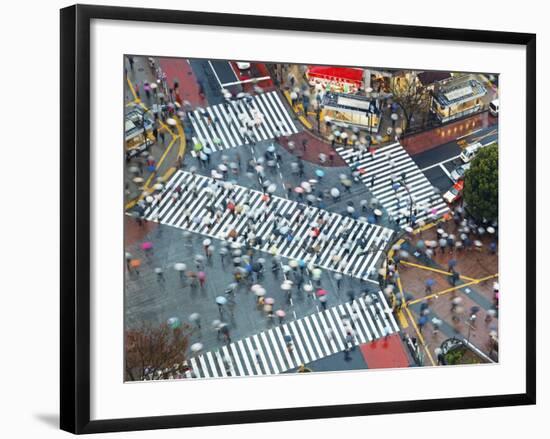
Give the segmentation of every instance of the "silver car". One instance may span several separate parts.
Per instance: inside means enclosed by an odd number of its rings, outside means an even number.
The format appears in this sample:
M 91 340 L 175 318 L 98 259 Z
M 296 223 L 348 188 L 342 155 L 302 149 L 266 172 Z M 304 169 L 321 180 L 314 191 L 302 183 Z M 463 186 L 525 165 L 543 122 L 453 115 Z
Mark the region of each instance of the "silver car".
M 452 171 L 450 175 L 453 182 L 457 183 L 456 182 L 464 178 L 466 172 L 470 167 L 470 163 L 466 163 L 466 164 L 459 166 Z

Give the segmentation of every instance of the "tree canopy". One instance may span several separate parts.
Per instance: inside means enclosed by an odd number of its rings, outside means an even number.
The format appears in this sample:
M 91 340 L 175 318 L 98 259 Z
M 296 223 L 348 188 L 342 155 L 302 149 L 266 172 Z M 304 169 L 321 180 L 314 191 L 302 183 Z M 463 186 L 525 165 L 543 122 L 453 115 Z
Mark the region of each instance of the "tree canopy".
M 182 364 L 186 359 L 186 353 L 189 343 L 190 328 L 186 325 L 172 329 L 167 323 L 156 326 L 145 324 L 139 328 L 126 330 L 126 341 L 125 346 L 126 350 L 125 361 L 126 379 L 132 381 L 141 380 L 151 373 L 156 378 L 168 378 L 163 374 L 164 369 L 172 370 L 175 364 Z M 157 376 L 157 371 L 161 371 L 161 376 Z
M 498 219 L 498 144 L 493 144 L 488 146 L 481 148 L 472 162 L 471 167 L 465 172 L 464 195 L 464 200 L 471 214 L 478 219 L 485 219 L 490 221 Z

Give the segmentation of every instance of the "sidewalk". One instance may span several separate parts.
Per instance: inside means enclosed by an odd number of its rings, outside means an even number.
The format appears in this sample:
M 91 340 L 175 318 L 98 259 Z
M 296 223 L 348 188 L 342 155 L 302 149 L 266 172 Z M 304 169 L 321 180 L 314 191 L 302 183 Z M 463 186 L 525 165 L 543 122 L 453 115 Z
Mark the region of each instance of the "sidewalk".
M 491 117 L 487 111 L 474 116 L 444 125 L 440 127 L 403 137 L 400 139 L 401 143 L 407 150 L 410 155 L 418 154 L 458 139 L 461 137 L 466 136 L 477 130 L 489 127 L 498 123 L 498 119 Z
M 308 131 L 305 130 L 288 137 L 282 137 L 279 144 L 296 156 L 300 156 L 304 160 L 316 164 L 320 164 L 319 159 L 319 154 L 322 153 L 327 156 L 327 161 L 322 165 L 328 167 L 338 167 L 347 166 L 343 159 L 337 154 L 331 146 L 318 138 Z M 290 141 L 294 142 L 294 152 L 287 146 Z M 329 155 L 332 151 L 334 160 L 332 161 L 328 160 Z M 305 152 L 302 144 L 303 140 L 307 141 Z
M 173 87 L 175 79 L 179 81 L 179 95 L 182 99 L 190 102 L 193 107 L 208 105 L 207 100 L 199 94 L 199 88 L 197 80 L 187 59 L 175 58 L 156 58 L 158 63 L 167 76 L 167 82 L 169 87 Z
M 487 249 L 491 240 L 490 234 L 479 238 L 483 244 L 482 251 L 471 250 L 451 253 L 438 251 L 430 261 L 414 256 L 416 244 L 420 239 L 426 241 L 436 239 L 436 228 L 442 228 L 449 234 L 453 233 L 459 236 L 453 221 L 448 221 L 412 237 L 401 247 L 409 251 L 410 257 L 399 265 L 400 288 L 408 298 L 408 306 L 405 310 L 413 320 L 406 330 L 411 337 L 418 337 L 417 331 L 420 329 L 426 344 L 432 353 L 442 342 L 456 334 L 469 341 L 487 354 L 490 350 L 489 335 L 491 330 L 498 330 L 498 315 L 486 321 L 487 311 L 493 307 L 493 283 L 498 281 L 498 254 L 494 255 L 490 254 Z M 454 288 L 449 280 L 448 262 L 453 257 L 457 262 L 456 268 L 461 277 Z M 417 323 L 420 318 L 421 306 L 424 303 L 428 304 L 430 309 L 427 322 L 423 328 L 418 328 Z M 478 317 L 473 325 L 467 320 L 472 307 L 479 307 Z M 428 279 L 433 281 L 432 294 L 427 296 L 425 292 L 425 286 Z M 438 331 L 434 331 L 432 322 L 433 316 L 442 321 Z M 460 305 L 453 309 L 452 302 L 455 297 L 460 298 Z

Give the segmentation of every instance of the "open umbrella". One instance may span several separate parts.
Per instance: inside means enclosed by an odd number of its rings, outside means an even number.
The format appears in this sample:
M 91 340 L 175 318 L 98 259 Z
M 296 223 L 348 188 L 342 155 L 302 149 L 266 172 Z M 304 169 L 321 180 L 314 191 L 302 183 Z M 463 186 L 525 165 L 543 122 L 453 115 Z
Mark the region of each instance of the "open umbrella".
M 316 291 L 316 295 L 319 297 L 324 296 L 329 293 L 327 292 L 329 291 L 327 291 L 323 289 L 319 289 Z
M 275 302 L 274 298 L 270 297 L 266 297 L 268 298 L 265 298 L 264 303 L 266 304 L 273 305 Z
M 313 285 L 311 284 L 306 284 L 303 286 L 303 290 L 307 293 L 309 293 L 313 291 L 314 289 Z
M 318 177 L 322 177 L 326 174 L 325 173 L 324 171 L 320 169 L 317 169 L 316 168 L 315 173 Z
M 258 297 L 261 297 L 265 295 L 266 294 L 266 290 L 262 287 L 261 287 L 254 290 L 254 294 Z
M 280 318 L 284 318 L 286 315 L 285 311 L 281 309 L 277 309 L 279 310 L 275 311 L 276 316 Z
M 288 291 L 292 289 L 292 285 L 291 281 L 284 281 L 281 285 L 281 289 L 284 291 Z
M 190 350 L 194 353 L 196 353 L 202 350 L 203 348 L 203 344 L 198 342 L 196 343 L 195 343 L 190 346 Z
M 153 248 L 153 243 L 148 241 L 141 244 L 141 248 L 144 250 L 149 250 Z
M 187 267 L 186 268 L 186 264 L 182 263 L 175 263 L 174 265 L 174 269 L 181 272 L 185 271 Z
M 172 317 L 167 320 L 167 324 L 170 328 L 174 329 L 178 328 L 181 324 L 180 320 L 176 317 Z
M 223 296 L 217 296 L 215 300 L 217 304 L 222 306 L 226 304 L 227 303 L 227 299 Z

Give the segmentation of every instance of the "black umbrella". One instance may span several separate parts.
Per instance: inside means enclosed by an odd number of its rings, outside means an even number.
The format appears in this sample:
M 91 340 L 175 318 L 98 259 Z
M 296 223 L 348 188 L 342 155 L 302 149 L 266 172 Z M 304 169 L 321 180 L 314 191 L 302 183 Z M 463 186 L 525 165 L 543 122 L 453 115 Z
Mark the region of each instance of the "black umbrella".
M 252 265 L 252 269 L 254 272 L 258 272 L 261 271 L 262 267 L 263 266 L 259 263 L 257 262 Z

